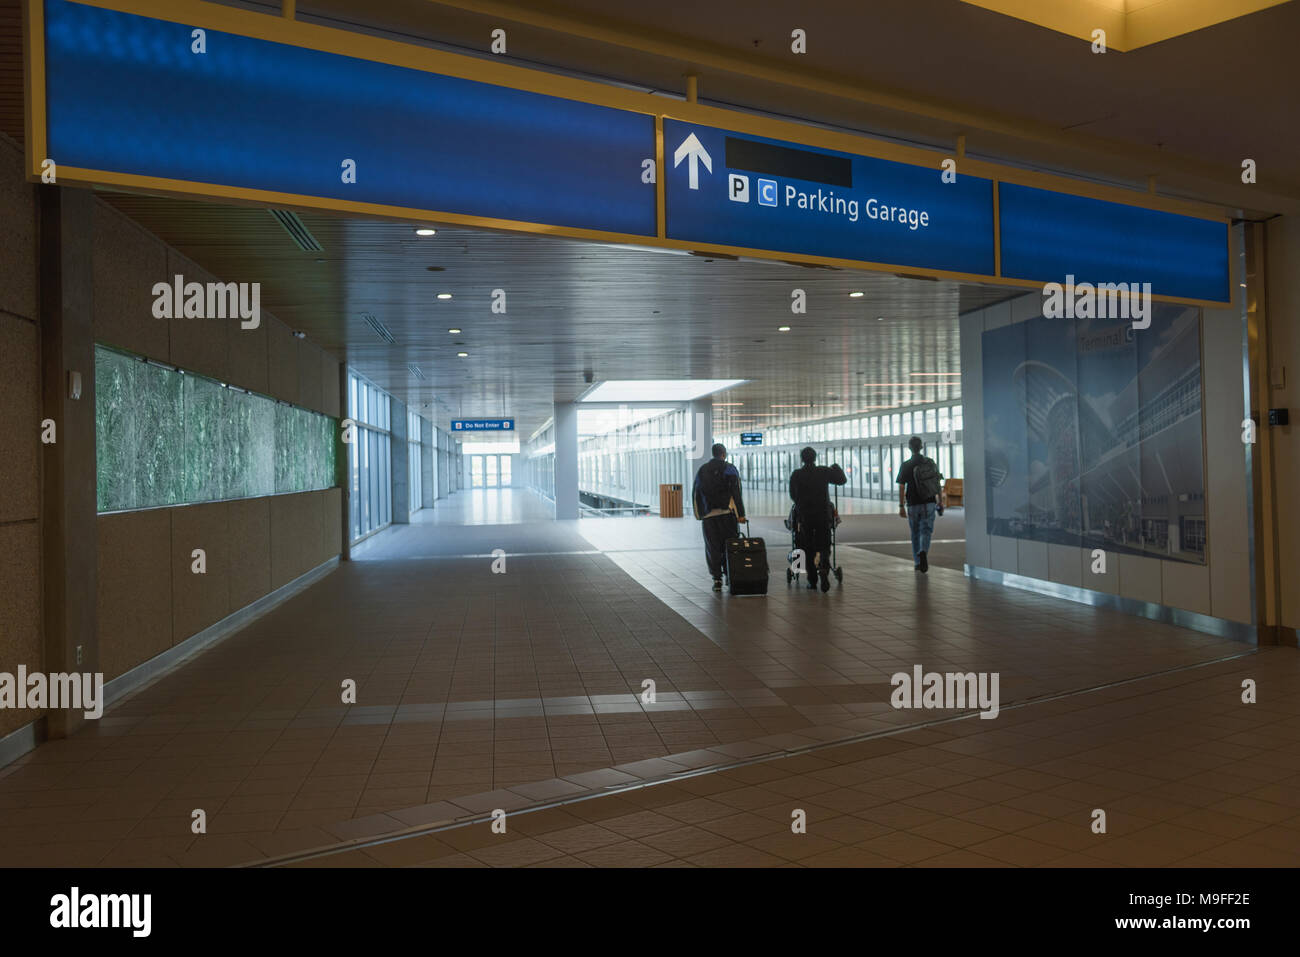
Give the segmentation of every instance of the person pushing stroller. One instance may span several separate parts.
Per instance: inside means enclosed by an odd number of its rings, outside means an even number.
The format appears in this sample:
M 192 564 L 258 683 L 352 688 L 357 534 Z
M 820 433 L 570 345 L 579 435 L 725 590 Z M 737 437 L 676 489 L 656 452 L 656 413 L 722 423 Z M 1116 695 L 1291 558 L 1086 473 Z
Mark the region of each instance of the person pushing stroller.
M 816 466 L 816 450 L 806 446 L 800 453 L 802 467 L 793 471 L 790 478 L 789 491 L 795 509 L 796 541 L 805 554 L 809 588 L 816 588 L 819 577 L 823 593 L 829 591 L 831 567 L 830 552 L 831 534 L 835 518 L 828 489 L 830 484 L 845 485 L 848 479 L 840 465 Z

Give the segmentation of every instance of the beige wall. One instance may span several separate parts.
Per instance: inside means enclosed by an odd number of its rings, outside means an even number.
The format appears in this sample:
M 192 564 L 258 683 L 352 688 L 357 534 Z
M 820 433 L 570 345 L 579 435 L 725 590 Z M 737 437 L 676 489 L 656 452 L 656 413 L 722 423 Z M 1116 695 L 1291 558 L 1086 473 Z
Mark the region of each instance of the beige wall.
M 98 518 L 99 586 L 97 609 L 102 665 L 106 680 L 113 679 L 339 554 L 341 489 L 103 515 Z M 195 574 L 193 550 L 205 551 L 206 572 Z
M 984 478 L 982 335 L 985 330 L 1030 319 L 1040 313 L 1041 295 L 1032 294 L 961 316 L 962 383 L 966 472 L 966 564 L 1172 607 L 1243 623 L 1251 621 L 1248 488 L 1245 451 L 1240 439 L 1244 405 L 1242 370 L 1242 322 L 1240 313 L 1229 310 L 1203 310 L 1202 349 L 1203 408 L 1206 474 L 1207 562 L 1203 565 L 1126 555 L 1110 555 L 1105 574 L 1093 574 L 1090 549 L 1028 541 L 988 535 Z
M 24 181 L 21 152 L 13 142 L 0 134 L 0 405 L 4 421 L 0 433 L 0 574 L 0 672 L 14 673 L 20 664 L 39 671 L 43 666 L 43 639 L 40 526 L 41 441 L 40 350 L 37 275 L 37 207 L 34 187 Z M 34 719 L 33 711 L 0 710 L 0 737 Z
M 100 652 L 106 679 L 115 678 L 341 553 L 341 490 L 330 490 L 100 516 L 98 522 L 99 562 L 98 609 Z M 311 342 L 294 338 L 288 328 L 263 309 L 259 327 L 245 330 L 237 320 L 156 319 L 152 313 L 154 284 L 180 274 L 188 281 L 208 282 L 219 280 L 102 201 L 95 211 L 94 322 L 96 340 L 332 416 L 339 415 L 339 363 Z M 206 573 L 192 573 L 194 549 L 205 551 Z
M 244 330 L 238 320 L 188 319 L 159 320 L 152 315 L 154 284 L 182 274 L 187 282 L 241 281 L 241 277 L 217 277 L 207 272 L 104 202 L 99 202 L 95 210 L 94 327 L 96 340 L 228 383 L 333 416 L 340 415 L 339 362 L 310 341 L 293 338 L 291 330 L 263 308 L 259 327 Z
M 1280 576 L 1281 624 L 1292 629 L 1300 628 L 1300 496 L 1297 492 L 1297 481 L 1300 477 L 1300 219 L 1283 217 L 1271 220 L 1267 226 L 1266 308 L 1269 327 L 1271 365 L 1285 376 L 1283 387 L 1269 389 L 1270 407 L 1289 409 L 1291 425 L 1269 430 L 1273 459 L 1273 481 L 1276 494 Z M 1266 411 L 1261 410 L 1261 430 L 1266 428 Z
M 114 678 L 341 553 L 340 489 L 97 517 L 99 657 L 106 678 Z M 38 186 L 25 181 L 21 149 L 0 133 L 0 405 L 6 421 L 0 437 L 0 672 L 44 670 L 41 529 L 41 367 L 38 280 Z M 215 279 L 102 201 L 94 212 L 94 325 L 95 339 L 336 417 L 340 414 L 339 362 L 309 341 L 295 339 L 284 325 L 263 310 L 260 329 L 243 331 L 237 323 L 203 320 L 158 320 L 152 314 L 152 285 L 178 272 L 203 283 Z M 0 709 L 0 737 L 31 722 L 40 713 Z M 193 548 L 207 551 L 207 574 L 191 574 Z
M 115 678 L 341 553 L 341 490 L 330 490 L 99 516 L 99 579 L 97 604 L 101 657 L 106 679 Z M 332 416 L 340 415 L 339 363 L 310 341 L 293 338 L 291 330 L 263 309 L 257 329 L 243 329 L 238 320 L 156 319 L 152 313 L 154 284 L 181 274 L 187 282 L 242 281 L 240 277 L 214 277 L 102 201 L 95 211 L 94 324 L 96 340 Z M 205 550 L 206 573 L 192 573 L 193 549 Z

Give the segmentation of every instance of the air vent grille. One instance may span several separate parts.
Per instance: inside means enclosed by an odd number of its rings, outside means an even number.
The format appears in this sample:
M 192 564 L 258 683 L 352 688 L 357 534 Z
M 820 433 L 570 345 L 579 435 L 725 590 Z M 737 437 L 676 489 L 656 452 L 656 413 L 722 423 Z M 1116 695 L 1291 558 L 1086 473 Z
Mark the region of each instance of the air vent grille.
M 425 380 L 425 375 L 418 365 L 412 364 L 408 364 L 408 369 L 411 375 L 416 378 L 421 380 Z
M 296 214 L 292 211 L 272 208 L 268 211 L 283 227 L 299 248 L 305 251 L 323 251 L 323 248 Z
M 396 344 L 396 341 L 392 334 L 373 314 L 367 313 L 363 313 L 361 317 L 364 322 L 382 339 L 390 344 Z

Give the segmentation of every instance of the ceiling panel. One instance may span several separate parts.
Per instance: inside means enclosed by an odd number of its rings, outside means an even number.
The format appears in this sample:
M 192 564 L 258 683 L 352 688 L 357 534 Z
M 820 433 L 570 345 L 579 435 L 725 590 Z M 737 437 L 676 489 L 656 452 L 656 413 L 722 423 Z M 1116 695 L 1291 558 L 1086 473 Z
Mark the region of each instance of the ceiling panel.
M 951 398 L 956 388 L 912 373 L 958 371 L 958 313 L 1009 297 L 1007 289 L 757 261 L 735 261 L 671 252 L 439 226 L 433 237 L 418 237 L 410 223 L 348 219 L 317 212 L 298 214 L 323 250 L 303 251 L 267 209 L 106 192 L 103 198 L 224 281 L 261 282 L 264 308 L 439 424 L 454 416 L 515 416 L 525 436 L 545 421 L 554 402 L 576 399 L 592 380 L 651 378 L 740 378 L 750 382 L 729 392 L 725 401 L 744 403 L 718 408 L 738 424 L 807 418 L 919 400 Z M 806 291 L 808 313 L 796 316 L 790 307 L 794 289 Z M 389 345 L 361 317 L 373 315 L 396 339 Z M 504 289 L 506 314 L 492 313 L 493 290 Z

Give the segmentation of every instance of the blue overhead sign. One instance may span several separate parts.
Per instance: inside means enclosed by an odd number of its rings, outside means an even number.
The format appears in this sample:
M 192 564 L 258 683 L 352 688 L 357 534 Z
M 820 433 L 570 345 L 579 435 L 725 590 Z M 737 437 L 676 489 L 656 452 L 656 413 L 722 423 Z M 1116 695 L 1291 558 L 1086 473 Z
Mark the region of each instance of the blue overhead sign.
M 924 167 L 747 135 L 670 119 L 664 119 L 666 234 L 669 239 L 989 276 L 995 269 L 992 181 L 968 175 L 944 184 L 939 166 Z
M 746 432 L 740 434 L 740 441 L 742 446 L 753 446 L 762 445 L 763 434 L 759 432 Z
M 1068 274 L 1077 282 L 1150 283 L 1152 295 L 1230 302 L 1228 223 L 1000 182 L 999 195 L 1002 275 L 1013 278 L 1063 282 Z
M 513 432 L 515 428 L 515 419 L 460 419 L 451 421 L 451 431 L 460 433 L 467 432 Z
M 657 234 L 655 186 L 643 181 L 643 164 L 655 158 L 655 116 L 326 52 L 60 0 L 44 0 L 47 154 L 60 166 L 381 206 L 395 210 L 432 211 L 522 223 L 647 236 Z
M 673 104 L 603 84 L 515 67 L 494 58 L 469 57 L 196 0 L 26 0 L 25 37 L 29 57 L 27 175 L 32 181 L 54 172 L 59 183 L 197 195 L 219 201 L 322 208 L 347 213 L 684 249 L 716 248 L 736 254 L 1013 283 L 1149 283 L 1154 296 L 1214 303 L 1231 301 L 1227 222 L 1193 206 L 969 161 L 945 178 L 940 155 L 734 114 L 692 104 Z M 776 139 L 713 125 L 712 121 L 780 135 Z M 709 120 L 700 124 L 663 115 L 662 109 Z M 853 152 L 808 145 L 806 140 L 846 147 Z

